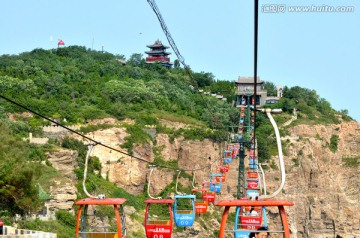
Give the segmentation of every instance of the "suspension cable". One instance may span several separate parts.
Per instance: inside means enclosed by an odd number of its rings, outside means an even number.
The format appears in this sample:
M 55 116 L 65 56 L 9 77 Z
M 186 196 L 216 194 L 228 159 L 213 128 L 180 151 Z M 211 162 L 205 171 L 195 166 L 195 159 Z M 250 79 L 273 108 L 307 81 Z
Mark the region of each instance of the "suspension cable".
M 156 0 L 147 0 L 147 1 L 156 15 L 160 24 L 161 27 L 172 49 L 176 55 L 179 61 L 184 67 L 185 71 L 188 75 L 191 80 L 194 84 L 195 89 L 199 94 L 199 89 L 198 84 L 194 79 L 192 75 L 190 67 L 185 63 L 185 60 L 178 49 L 173 38 L 172 37 L 170 32 L 167 26 L 155 1 Z M 206 107 L 211 113 L 213 116 L 215 111 L 213 107 L 211 107 L 205 99 L 201 93 L 200 95 L 202 99 L 203 103 Z
M 195 170 L 193 170 L 192 174 L 193 172 L 192 186 L 194 189 L 195 187 Z
M 254 129 L 253 142 L 256 143 L 256 113 L 257 95 L 257 67 L 258 59 L 257 61 L 258 53 L 258 0 L 255 0 L 254 13 Z
M 157 167 L 153 165 L 148 166 L 150 167 L 150 171 L 148 179 L 148 183 L 147 190 L 148 196 L 152 199 L 162 199 L 162 197 L 156 197 L 156 198 L 152 196 L 151 197 L 150 190 L 151 181 L 151 177 L 153 170 Z
M 178 172 L 178 174 L 176 180 L 176 189 L 175 190 L 178 195 L 184 195 L 182 193 L 178 192 L 178 188 L 177 190 L 178 186 L 178 179 L 181 172 L 181 170 L 177 170 Z
M 90 156 L 91 152 L 95 145 L 96 144 L 90 143 L 88 145 L 88 149 L 87 154 L 85 159 L 85 163 L 84 172 L 83 181 L 82 186 L 83 184 L 83 189 L 86 195 L 91 198 L 98 198 L 98 196 L 94 196 L 90 194 L 87 190 L 86 185 L 87 172 L 88 166 L 88 160 Z
M 165 168 L 173 170 L 178 170 L 178 168 L 169 167 L 164 165 L 156 164 L 147 160 L 130 154 L 120 150 L 107 145 L 93 139 L 68 127 L 37 112 L 27 107 L 8 98 L 0 94 L 0 98 L 1 98 L 11 103 L 16 105 L 21 108 L 34 114 L 63 128 L 89 141 L 94 143 L 94 144 L 102 146 L 109 149 L 128 156 L 130 157 L 149 164 L 154 165 L 158 167 Z M 205 168 L 207 168 L 211 166 L 211 164 L 199 168 L 195 170 L 201 170 Z M 195 169 L 181 169 L 184 171 L 192 171 Z M 218 160 L 213 160 L 215 161 L 211 163 L 214 163 Z

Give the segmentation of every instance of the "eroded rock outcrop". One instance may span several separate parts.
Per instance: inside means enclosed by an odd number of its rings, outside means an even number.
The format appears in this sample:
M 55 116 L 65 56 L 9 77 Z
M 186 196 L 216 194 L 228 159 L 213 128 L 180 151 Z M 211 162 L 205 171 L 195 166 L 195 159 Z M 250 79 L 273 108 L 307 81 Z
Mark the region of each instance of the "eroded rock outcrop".
M 360 158 L 360 125 L 354 121 L 336 125 L 298 125 L 289 129 L 292 138 L 300 138 L 288 141 L 285 149 L 285 164 L 287 175 L 287 182 L 282 192 L 278 198 L 283 198 L 294 202 L 295 206 L 287 209 L 292 233 L 292 237 L 311 237 L 320 238 L 341 236 L 342 237 L 355 237 L 360 236 L 360 205 L 360 178 L 358 167 L 349 167 L 345 165 L 344 158 Z M 164 161 L 177 160 L 180 168 L 191 170 L 205 166 L 205 168 L 196 172 L 196 181 L 200 182 L 209 179 L 210 170 L 208 166 L 222 155 L 223 145 L 213 143 L 209 140 L 197 141 L 188 141 L 183 138 L 176 138 L 171 141 L 167 134 L 155 134 L 154 143 L 150 142 L 143 145 L 133 145 L 133 156 L 139 157 L 147 161 L 153 161 L 155 157 L 154 148 Z M 144 192 L 144 186 L 147 182 L 148 164 L 130 156 L 115 152 L 100 146 L 95 146 L 91 156 L 97 156 L 102 164 L 101 175 L 134 195 Z M 115 127 L 88 134 L 94 139 L 127 153 L 120 145 L 124 143 L 127 134 L 124 128 Z M 150 190 L 151 194 L 156 195 L 176 178 L 176 171 L 164 169 L 157 169 L 153 175 Z M 237 161 L 235 160 L 227 177 L 220 199 L 231 199 L 236 192 L 237 174 Z M 267 169 L 266 174 L 268 191 L 271 192 L 275 190 L 280 182 L 279 170 Z M 192 237 L 203 237 L 204 231 L 197 224 L 194 229 L 178 235 Z M 330 140 L 333 135 L 338 137 L 337 149 L 334 153 L 329 149 Z M 187 186 L 191 183 L 190 179 L 181 178 L 180 182 Z M 212 172 L 216 172 L 215 163 L 212 167 Z M 270 217 L 272 212 L 268 211 Z

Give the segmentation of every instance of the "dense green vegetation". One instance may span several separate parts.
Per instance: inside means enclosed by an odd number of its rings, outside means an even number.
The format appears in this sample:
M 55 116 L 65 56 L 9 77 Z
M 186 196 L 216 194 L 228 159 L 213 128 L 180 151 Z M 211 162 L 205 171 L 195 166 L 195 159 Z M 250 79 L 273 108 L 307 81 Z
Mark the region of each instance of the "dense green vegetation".
M 215 142 L 226 141 L 230 126 L 237 125 L 239 111 L 231 105 L 234 98 L 234 82 L 217 80 L 212 73 L 200 72 L 192 72 L 193 80 L 179 66 L 169 70 L 157 64 L 146 64 L 141 54 L 134 54 L 123 64 L 124 56 L 93 51 L 80 46 L 72 46 L 63 48 L 49 50 L 37 49 L 17 55 L 0 55 L 0 94 L 48 117 L 57 119 L 64 124 L 86 124 L 89 120 L 110 117 L 121 120 L 126 118 L 133 119 L 135 124 L 122 124 L 129 135 L 122 146 L 132 153 L 133 145 L 145 143 L 154 140 L 144 128 L 150 125 L 159 133 L 167 133 L 171 141 L 180 136 L 190 140 L 201 140 L 208 138 Z M 80 166 L 74 170 L 79 182 L 83 178 L 84 162 L 87 149 L 81 142 L 70 138 L 64 138 L 61 142 L 52 138 L 47 146 L 34 146 L 21 139 L 31 132 L 36 136 L 42 134 L 41 127 L 50 123 L 37 116 L 27 117 L 15 116 L 15 121 L 8 120 L 6 113 L 20 113 L 26 110 L 0 99 L 0 216 L 10 220 L 15 214 L 28 215 L 41 210 L 45 199 L 49 198 L 49 188 L 53 179 L 61 176 L 46 159 L 45 153 L 59 146 L 78 151 L 77 161 Z M 281 108 L 286 114 L 275 117 L 279 124 L 289 119 L 294 107 L 298 109 L 298 123 L 339 123 L 340 119 L 349 120 L 346 109 L 337 113 L 325 99 L 319 97 L 315 91 L 296 86 L 291 88 L 284 87 L 283 96 L 279 103 L 270 107 Z M 145 194 L 134 197 L 95 173 L 101 169 L 101 164 L 98 158 L 92 157 L 89 164 L 87 186 L 89 192 L 101 191 L 110 196 L 129 198 L 127 204 L 139 210 L 144 208 L 143 201 Z M 276 152 L 276 145 L 271 124 L 263 114 L 257 112 L 256 129 L 260 161 L 268 161 Z M 47 231 L 57 231 L 59 237 L 71 237 L 73 233 L 73 218 L 70 213 L 57 212 L 57 221 L 43 222 L 39 220 L 21 222 L 22 227 Z M 178 168 L 177 161 L 164 161 L 159 152 L 162 149 L 155 146 L 154 151 L 156 164 Z M 220 93 L 226 97 L 228 101 L 221 101 L 198 93 L 190 85 L 214 93 Z M 160 124 L 161 119 L 185 123 L 190 127 L 175 130 Z M 83 126 L 80 130 L 83 133 L 109 128 L 109 124 Z M 275 84 L 266 81 L 264 85 L 270 95 L 276 94 Z M 328 147 L 334 152 L 337 148 L 338 138 L 333 137 Z M 173 191 L 176 184 L 172 183 L 159 195 L 166 196 L 169 191 Z M 346 166 L 357 165 L 354 159 L 345 159 Z M 79 183 L 79 196 L 84 197 Z M 179 185 L 179 189 L 190 190 Z M 281 134 L 286 134 L 286 130 L 282 130 Z
M 155 110 L 191 117 L 205 122 L 213 128 L 226 128 L 230 121 L 235 122 L 236 118 L 236 110 L 229 105 L 210 97 L 205 97 L 193 92 L 189 86 L 193 84 L 182 68 L 167 70 L 159 65 L 146 64 L 143 59 L 139 59 L 139 55 L 135 54 L 129 59 L 127 66 L 119 63 L 120 56 L 88 50 L 84 47 L 71 46 L 52 50 L 36 49 L 32 51 L 15 56 L 0 56 L 0 89 L 5 95 L 34 110 L 45 114 L 49 117 L 64 119 L 69 123 L 85 122 L 90 119 L 112 116 L 118 119 L 129 118 L 137 119 L 139 114 L 155 115 Z M 196 73 L 194 79 L 200 83 L 209 81 L 217 85 L 208 73 Z M 11 104 L 1 102 L 6 111 L 19 112 L 19 108 Z M 210 111 L 204 104 L 212 105 Z

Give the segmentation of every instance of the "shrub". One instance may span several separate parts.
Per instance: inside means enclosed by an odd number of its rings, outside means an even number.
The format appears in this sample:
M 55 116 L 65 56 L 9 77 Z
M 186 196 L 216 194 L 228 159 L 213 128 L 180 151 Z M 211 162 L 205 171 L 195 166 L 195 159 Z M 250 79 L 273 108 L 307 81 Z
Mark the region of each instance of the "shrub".
M 329 147 L 332 152 L 336 152 L 337 151 L 339 138 L 337 135 L 332 135 L 330 139 L 330 142 Z

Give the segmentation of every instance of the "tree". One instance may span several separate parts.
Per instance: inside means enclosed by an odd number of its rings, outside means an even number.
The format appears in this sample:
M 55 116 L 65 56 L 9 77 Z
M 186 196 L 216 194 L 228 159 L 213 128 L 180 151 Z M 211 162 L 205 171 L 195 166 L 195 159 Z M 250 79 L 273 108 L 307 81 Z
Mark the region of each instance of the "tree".
M 263 84 L 264 89 L 267 91 L 267 95 L 270 96 L 276 96 L 277 94 L 277 89 L 274 83 L 267 81 L 266 80 Z
M 211 84 L 214 80 L 214 75 L 212 73 L 208 73 L 202 72 L 200 73 L 194 73 L 193 76 L 194 79 L 197 83 L 199 87 L 201 87 L 210 86 Z
M 30 214 L 37 211 L 40 207 L 42 202 L 40 200 L 38 196 L 38 188 L 35 186 L 34 181 L 35 175 L 40 175 L 40 168 L 38 163 L 30 163 L 25 159 L 29 157 L 29 151 L 24 142 L 12 136 L 7 126 L 0 122 L 0 201 L 0 210 L 7 210 L 14 214 Z
M 180 63 L 178 59 L 177 59 L 175 60 L 174 61 L 174 68 L 176 69 L 180 68 Z
M 127 62 L 129 65 L 134 66 L 142 66 L 145 62 L 146 61 L 142 58 L 143 56 L 143 55 L 139 53 L 136 53 L 132 54 Z

